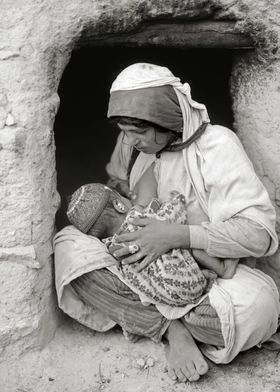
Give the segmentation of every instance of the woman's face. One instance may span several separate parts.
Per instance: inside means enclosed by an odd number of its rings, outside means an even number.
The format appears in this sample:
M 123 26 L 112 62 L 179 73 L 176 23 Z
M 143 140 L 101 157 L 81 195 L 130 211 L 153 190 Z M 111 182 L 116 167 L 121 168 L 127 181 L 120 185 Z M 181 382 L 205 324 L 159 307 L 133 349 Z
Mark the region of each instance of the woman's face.
M 172 131 L 161 132 L 157 131 L 153 126 L 142 127 L 138 127 L 135 125 L 121 124 L 120 122 L 118 125 L 123 132 L 124 136 L 123 142 L 135 148 L 139 151 L 149 154 L 153 154 L 159 151 L 167 145 L 170 140 L 172 136 Z

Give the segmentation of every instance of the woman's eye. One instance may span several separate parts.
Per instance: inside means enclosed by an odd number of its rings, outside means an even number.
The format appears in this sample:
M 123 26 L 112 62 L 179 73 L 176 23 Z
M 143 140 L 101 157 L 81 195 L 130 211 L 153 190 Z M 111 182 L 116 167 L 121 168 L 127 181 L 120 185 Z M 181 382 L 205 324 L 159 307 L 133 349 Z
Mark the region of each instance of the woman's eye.
M 135 131 L 134 132 L 134 133 L 139 134 L 145 134 L 147 131 L 144 129 L 140 129 Z

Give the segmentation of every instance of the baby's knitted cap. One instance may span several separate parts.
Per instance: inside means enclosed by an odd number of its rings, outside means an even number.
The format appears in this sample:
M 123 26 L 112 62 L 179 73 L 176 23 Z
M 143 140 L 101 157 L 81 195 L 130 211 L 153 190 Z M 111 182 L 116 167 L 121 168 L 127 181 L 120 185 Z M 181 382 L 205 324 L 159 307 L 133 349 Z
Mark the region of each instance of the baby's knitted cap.
M 90 229 L 95 223 L 103 211 L 106 206 L 111 194 L 111 189 L 103 184 L 97 183 L 92 183 L 81 186 L 72 194 L 66 213 L 71 224 L 77 228 L 84 233 L 87 233 Z

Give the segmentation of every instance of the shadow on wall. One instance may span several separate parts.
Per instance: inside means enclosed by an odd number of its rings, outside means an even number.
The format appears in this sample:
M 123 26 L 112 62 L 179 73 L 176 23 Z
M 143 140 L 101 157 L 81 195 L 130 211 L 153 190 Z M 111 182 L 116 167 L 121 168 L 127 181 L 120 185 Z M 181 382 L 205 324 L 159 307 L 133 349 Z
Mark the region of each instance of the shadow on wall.
M 62 202 L 56 218 L 57 230 L 69 224 L 65 215 L 66 203 L 66 197 L 72 193 L 80 185 L 91 182 L 106 182 L 107 178 L 105 170 L 105 166 L 111 155 L 118 132 L 108 121 L 106 117 L 110 86 L 117 75 L 123 68 L 135 62 L 148 62 L 166 66 L 183 82 L 187 81 L 191 86 L 193 98 L 199 102 L 206 104 L 212 124 L 220 124 L 231 128 L 233 120 L 229 90 L 229 79 L 231 71 L 233 52 L 229 50 L 207 49 L 187 50 L 167 48 L 88 48 L 73 52 L 72 57 L 63 75 L 58 91 L 61 101 L 60 108 L 55 121 L 56 163 L 57 169 L 58 188 Z

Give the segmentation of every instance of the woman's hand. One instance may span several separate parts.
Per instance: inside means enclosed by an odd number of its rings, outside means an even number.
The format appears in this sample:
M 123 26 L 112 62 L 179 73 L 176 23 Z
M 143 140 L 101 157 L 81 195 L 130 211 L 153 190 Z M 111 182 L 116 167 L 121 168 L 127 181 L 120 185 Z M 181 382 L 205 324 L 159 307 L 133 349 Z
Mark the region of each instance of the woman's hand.
M 114 256 L 117 258 L 122 258 L 122 264 L 128 264 L 137 262 L 143 260 L 139 263 L 138 272 L 142 271 L 146 267 L 160 256 L 165 253 L 174 248 L 185 248 L 189 247 L 189 233 L 188 226 L 176 224 L 170 224 L 165 221 L 160 221 L 155 219 L 142 218 L 134 219 L 129 222 L 142 228 L 132 233 L 126 233 L 122 234 L 117 237 L 117 242 L 129 243 L 124 247 L 114 252 Z M 135 253 L 131 254 L 131 246 L 128 245 L 132 242 L 137 245 Z

